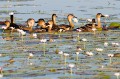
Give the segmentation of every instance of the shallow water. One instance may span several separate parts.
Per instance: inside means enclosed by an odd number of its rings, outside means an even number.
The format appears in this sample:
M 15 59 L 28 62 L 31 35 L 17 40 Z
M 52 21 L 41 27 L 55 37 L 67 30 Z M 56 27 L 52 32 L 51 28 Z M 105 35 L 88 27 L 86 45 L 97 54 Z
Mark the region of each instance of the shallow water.
M 109 63 L 109 58 L 107 55 L 111 53 L 119 53 L 120 51 L 120 46 L 115 47 L 111 45 L 112 42 L 118 42 L 120 45 L 120 30 L 101 32 L 98 31 L 96 35 L 93 35 L 93 33 L 80 33 L 80 38 L 77 38 L 78 34 L 77 32 L 67 33 L 63 34 L 62 33 L 60 39 L 58 33 L 50 33 L 52 34 L 44 33 L 38 33 L 38 39 L 30 38 L 28 33 L 24 38 L 24 39 L 23 43 L 20 38 L 18 33 L 14 33 L 10 35 L 14 37 L 12 41 L 7 41 L 2 37 L 6 37 L 6 33 L 2 33 L 2 30 L 0 30 L 0 52 L 2 55 L 0 58 L 0 66 L 2 66 L 4 75 L 3 79 L 57 79 L 98 79 L 95 77 L 99 77 L 105 75 L 110 77 L 111 79 L 115 79 L 114 73 L 119 72 L 118 70 L 120 69 L 119 64 L 120 58 L 114 57 L 112 59 L 112 64 Z M 83 20 L 87 19 L 85 18 L 95 18 L 96 13 L 102 12 L 101 13 L 110 15 L 110 18 L 105 19 L 107 20 L 102 19 L 102 21 L 111 22 L 117 21 L 118 23 L 120 20 L 120 13 L 119 0 L 106 0 L 102 1 L 94 0 L 60 0 L 56 2 L 56 0 L 20 0 L 22 1 L 13 0 L 7 1 L 9 0 L 0 0 L 0 20 L 5 21 L 3 20 L 9 19 L 9 12 L 14 11 L 15 15 L 16 22 L 20 23 L 24 22 L 29 18 L 34 18 L 37 22 L 37 19 L 42 18 L 46 18 L 46 20 L 51 19 L 51 15 L 55 12 L 58 16 L 59 17 L 56 19 L 62 20 L 67 17 L 67 14 L 72 13 L 79 18 L 79 22 L 74 25 L 79 26 Z M 62 61 L 60 55 L 55 53 L 56 50 L 62 51 L 71 55 L 66 60 L 66 65 L 65 67 L 64 57 L 63 57 Z M 43 45 L 45 45 L 39 41 L 43 38 L 44 38 L 48 40 L 51 38 L 55 40 L 54 42 L 47 41 L 46 43 L 45 50 L 46 56 L 43 55 L 44 49 Z M 76 49 L 78 46 L 82 49 L 83 49 L 78 56 L 79 56 L 78 61 L 76 61 Z M 73 69 L 73 73 L 71 76 L 70 72 L 70 68 L 67 65 L 74 62 L 75 66 Z M 92 56 L 88 56 L 84 53 L 87 51 L 91 51 L 95 54 Z M 81 41 L 82 38 L 86 38 L 88 40 L 85 44 L 86 48 L 84 50 L 84 42 Z M 98 52 L 94 49 L 97 48 L 103 48 L 104 52 Z M 28 59 L 28 57 L 29 53 L 33 53 L 34 57 L 30 59 Z M 108 42 L 109 44 L 106 48 L 103 46 L 104 42 Z M 11 64 L 8 60 L 12 58 L 16 61 L 12 63 Z M 101 68 L 103 64 L 104 68 Z M 99 75 L 102 73 L 103 75 Z
M 118 21 L 119 23 L 120 19 L 120 13 L 119 9 L 120 9 L 118 2 L 119 4 L 119 0 L 108 0 L 110 1 L 106 0 L 102 1 L 90 0 L 73 0 L 75 1 L 69 0 L 60 0 L 56 2 L 56 0 L 48 1 L 50 0 L 43 0 L 45 1 L 39 0 L 30 0 L 24 1 L 26 0 L 20 1 L 12 0 L 8 1 L 10 0 L 2 0 L 4 1 L 0 1 L 0 9 L 1 7 L 0 11 L 1 17 L 9 17 L 8 12 L 14 11 L 15 13 L 15 17 L 17 18 L 16 21 L 25 21 L 29 18 L 31 18 L 29 17 L 36 19 L 34 20 L 38 20 L 40 18 L 51 18 L 51 16 L 54 12 L 55 13 L 59 16 L 57 17 L 62 19 L 65 18 L 66 18 L 67 14 L 72 13 L 80 19 L 93 18 L 95 18 L 95 16 L 97 13 L 101 13 L 110 15 L 109 21 L 108 19 L 107 21 L 109 22 Z M 5 18 L 1 19 L 4 20 L 5 20 Z
M 115 78 L 114 73 L 119 71 L 119 64 L 120 58 L 116 57 L 112 57 L 112 64 L 110 64 L 110 61 L 108 56 L 107 55 L 111 53 L 119 53 L 120 51 L 120 46 L 112 46 L 113 41 L 114 42 L 118 42 L 120 45 L 120 32 L 118 31 L 114 31 L 100 32 L 98 31 L 95 36 L 93 33 L 79 33 L 80 38 L 79 39 L 85 38 L 88 40 L 85 44 L 85 48 L 83 48 L 84 46 L 84 42 L 76 39 L 78 39 L 77 35 L 79 34 L 76 32 L 62 34 L 60 35 L 61 37 L 59 38 L 59 34 L 55 33 L 57 34 L 51 33 L 52 34 L 44 33 L 37 33 L 38 37 L 37 39 L 33 38 L 30 38 L 28 33 L 24 38 L 23 42 L 18 33 L 13 33 L 12 35 L 14 39 L 11 41 L 7 41 L 2 38 L 3 37 L 0 38 L 1 42 L 0 48 L 0 52 L 2 55 L 0 58 L 0 65 L 3 67 L 4 75 L 3 79 L 8 79 L 6 78 L 13 79 L 27 79 L 25 78 L 34 79 L 80 79 L 78 78 L 85 79 L 96 79 L 96 77 L 100 77 L 99 73 L 100 74 L 104 74 L 112 79 Z M 63 55 L 61 60 L 61 55 L 55 53 L 56 50 L 63 51 L 64 53 L 68 53 L 70 56 L 66 58 L 66 66 L 65 64 L 65 60 Z M 55 40 L 54 42 L 47 41 L 45 45 L 45 49 L 43 48 L 44 44 L 39 41 L 43 38 L 47 38 L 48 41 L 51 38 Z M 80 51 L 80 53 L 78 56 L 78 60 L 76 60 L 76 50 L 78 46 L 84 51 Z M 71 76 L 70 71 L 70 69 L 68 65 L 68 64 L 72 63 L 76 65 L 73 68 L 73 73 Z M 84 53 L 88 51 L 92 51 L 94 55 L 92 56 L 88 56 Z M 29 53 L 33 53 L 34 55 L 35 56 L 30 59 L 28 59 Z M 98 52 L 97 53 L 96 48 L 102 48 L 104 52 Z M 108 42 L 110 44 L 106 47 L 104 47 L 104 42 Z M 9 61 L 12 57 L 15 62 L 11 63 Z M 0 35 L 4 37 L 6 36 L 4 35 Z M 48 36 L 46 37 L 41 37 L 43 36 Z M 45 57 L 44 54 L 43 54 L 45 51 Z M 104 66 L 104 68 L 101 67 Z

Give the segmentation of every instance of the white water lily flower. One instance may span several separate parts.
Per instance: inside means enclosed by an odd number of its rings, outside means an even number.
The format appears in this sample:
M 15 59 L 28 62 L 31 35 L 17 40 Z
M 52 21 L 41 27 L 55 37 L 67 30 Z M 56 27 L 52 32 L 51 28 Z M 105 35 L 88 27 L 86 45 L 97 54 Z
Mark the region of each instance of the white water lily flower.
M 63 53 L 63 51 L 60 51 L 60 52 L 57 53 L 60 54 L 62 55 Z
M 41 39 L 40 42 L 45 43 L 47 40 L 48 39 Z
M 75 67 L 75 64 L 69 64 L 68 66 L 71 68 Z
M 76 52 L 77 56 L 79 53 L 80 52 Z
M 73 21 L 77 23 L 78 23 L 78 19 L 77 18 L 73 18 Z
M 119 46 L 119 43 L 117 43 L 113 42 L 112 45 L 115 46 Z
M 85 53 L 89 56 L 92 56 L 95 55 L 91 52 L 87 52 Z
M 29 57 L 32 57 L 35 56 L 31 53 L 29 53 Z
M 113 57 L 115 55 L 113 54 L 108 54 L 109 57 Z
M 26 35 L 26 32 L 22 30 L 18 29 L 16 30 L 22 35 Z
M 75 29 L 79 32 L 81 32 L 81 29 Z
M 68 53 L 64 53 L 64 56 L 69 56 L 69 54 Z
M 7 27 L 6 26 L 2 26 L 2 29 L 7 29 Z
M 99 52 L 102 52 L 104 50 L 101 48 L 97 48 L 95 49 Z
M 37 38 L 37 34 L 35 33 L 33 33 L 33 37 L 36 38 Z
M 96 28 L 92 28 L 93 32 L 94 31 L 98 30 Z
M 120 73 L 114 73 L 115 76 L 119 76 L 120 74 Z
M 85 42 L 88 40 L 84 38 L 81 40 Z
M 0 54 L 0 58 L 2 55 L 3 54 Z
M 108 42 L 104 42 L 104 46 L 107 47 L 108 46 Z
M 102 68 L 104 68 L 103 64 L 101 67 Z
M 33 65 L 33 63 L 29 63 L 29 65 Z
M 92 22 L 92 19 L 88 19 L 85 21 Z
M 0 78 L 4 77 L 3 76 L 3 74 L 0 74 Z
M 22 35 L 26 35 L 26 31 L 25 33 L 22 29 L 21 33 Z
M 108 15 L 104 15 L 106 18 L 110 16 Z

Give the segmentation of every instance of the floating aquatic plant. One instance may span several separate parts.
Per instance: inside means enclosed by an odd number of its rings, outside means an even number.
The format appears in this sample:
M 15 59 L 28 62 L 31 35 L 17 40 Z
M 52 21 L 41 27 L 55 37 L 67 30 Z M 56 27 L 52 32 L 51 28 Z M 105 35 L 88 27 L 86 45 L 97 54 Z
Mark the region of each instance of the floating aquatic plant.
M 88 39 L 84 38 L 82 40 L 84 43 L 84 50 L 86 48 L 85 45 L 85 44 L 87 40 Z
M 118 79 L 119 79 L 120 73 L 114 73 L 114 74 L 117 78 Z
M 47 39 L 42 39 L 39 41 L 43 43 L 43 47 L 44 57 L 45 55 L 46 43 Z
M 63 51 L 61 51 L 57 53 L 60 54 L 61 58 L 62 61 L 63 59 Z
M 69 55 L 68 53 L 64 53 L 63 56 L 64 54 L 64 64 L 66 68 L 66 60 Z
M 72 76 L 73 70 L 72 72 L 72 68 L 76 65 L 72 64 L 67 65 L 70 67 L 70 72 Z
M 80 52 L 76 52 L 76 61 L 78 61 L 78 56 Z
M 108 54 L 108 57 L 110 57 L 110 65 L 112 62 L 112 56 L 113 58 L 114 54 Z
M 118 26 L 120 29 L 120 23 L 118 22 L 114 22 L 110 23 L 109 27 L 114 27 Z

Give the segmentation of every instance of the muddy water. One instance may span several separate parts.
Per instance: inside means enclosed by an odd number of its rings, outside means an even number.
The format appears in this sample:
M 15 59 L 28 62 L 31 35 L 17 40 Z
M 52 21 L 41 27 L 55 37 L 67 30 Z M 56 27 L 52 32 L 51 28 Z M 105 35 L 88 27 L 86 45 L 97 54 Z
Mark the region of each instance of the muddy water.
M 0 39 L 0 52 L 3 56 L 0 56 L 0 66 L 3 67 L 3 79 L 97 79 L 101 77 L 105 77 L 105 79 L 115 79 L 114 73 L 119 72 L 120 66 L 119 68 L 119 64 L 120 58 L 116 57 L 112 57 L 112 62 L 110 65 L 110 59 L 107 54 L 115 53 L 119 53 L 120 51 L 120 46 L 113 46 L 112 43 L 119 43 L 120 45 L 120 32 L 119 30 L 117 31 L 97 32 L 95 36 L 93 33 L 79 33 L 79 39 L 78 37 L 78 33 L 74 32 L 62 34 L 61 34 L 59 38 L 59 33 L 50 33 L 52 34 L 44 33 L 38 33 L 38 38 L 30 38 L 28 33 L 25 37 L 24 35 L 23 42 L 20 36 L 19 38 L 19 33 L 14 33 L 10 35 L 14 38 L 10 41 L 6 41 L 6 40 L 2 38 L 7 36 L 3 33 L 2 32 L 1 30 Z M 58 15 L 58 19 L 63 20 L 61 19 L 66 18 L 67 14 L 71 13 L 75 14 L 78 18 L 79 19 L 94 18 L 96 13 L 101 12 L 101 13 L 110 15 L 110 17 L 106 21 L 110 22 L 114 22 L 115 21 L 119 22 L 120 14 L 119 8 L 120 8 L 118 4 L 120 0 L 106 0 L 102 1 L 90 0 L 60 0 L 56 2 L 56 0 L 23 0 L 19 1 L 13 0 L 7 1 L 9 0 L 3 0 L 5 1 L 0 1 L 0 20 L 4 20 L 9 19 L 9 12 L 14 11 L 15 15 L 16 22 L 23 22 L 27 20 L 28 18 L 32 17 L 36 20 L 39 18 L 46 18 L 47 22 L 47 19 L 51 19 L 51 14 L 55 13 Z M 63 51 L 63 53 L 68 53 L 69 55 L 70 56 L 66 58 L 66 65 L 65 62 L 64 56 L 63 56 L 56 54 L 56 50 Z M 79 51 L 80 53 L 78 56 L 78 60 L 76 60 L 76 51 L 77 47 L 79 47 L 84 51 Z M 75 67 L 73 67 L 73 74 L 70 73 L 70 67 L 67 65 L 71 63 L 75 64 Z M 87 56 L 85 52 L 89 51 L 93 53 L 95 55 L 91 56 Z M 48 40 L 45 44 L 44 44 L 39 41 L 43 38 Z M 102 48 L 103 50 L 102 52 L 98 52 L 97 53 L 96 48 Z M 29 53 L 33 53 L 34 56 L 32 58 L 28 59 L 29 55 Z M 89 41 L 85 42 L 81 41 L 82 38 L 85 38 Z M 108 46 L 104 48 L 104 42 L 108 42 Z M 80 20 L 78 24 L 75 25 L 79 26 L 82 21 Z M 53 42 L 48 41 L 50 38 L 54 40 Z M 11 58 L 13 58 L 14 62 L 10 61 Z M 45 52 L 45 57 L 44 55 Z

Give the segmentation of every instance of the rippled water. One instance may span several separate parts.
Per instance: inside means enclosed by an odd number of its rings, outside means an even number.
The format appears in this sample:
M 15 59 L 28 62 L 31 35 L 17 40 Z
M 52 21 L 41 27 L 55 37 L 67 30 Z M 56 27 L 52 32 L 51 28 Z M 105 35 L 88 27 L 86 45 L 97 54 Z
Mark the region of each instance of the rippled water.
M 0 11 L 1 17 L 8 17 L 8 13 L 5 12 L 7 12 L 14 11 L 15 13 L 15 17 L 20 19 L 15 20 L 17 21 L 25 21 L 29 18 L 31 17 L 35 19 L 36 20 L 40 18 L 51 18 L 51 16 L 54 12 L 55 13 L 57 14 L 59 18 L 66 18 L 67 14 L 72 13 L 76 15 L 79 19 L 81 18 L 85 19 L 86 18 L 95 18 L 96 13 L 100 13 L 107 14 L 111 16 L 109 19 L 109 21 L 118 21 L 119 23 L 120 19 L 120 10 L 119 10 L 120 8 L 118 3 L 120 2 L 119 0 L 98 0 L 100 1 L 96 0 L 57 0 L 59 1 L 53 0 L 43 0 L 45 1 L 39 0 L 23 0 L 19 1 L 15 0 L 2 0 L 4 1 L 0 1 L 0 9 L 1 7 Z M 1 19 L 4 20 L 6 19 Z

